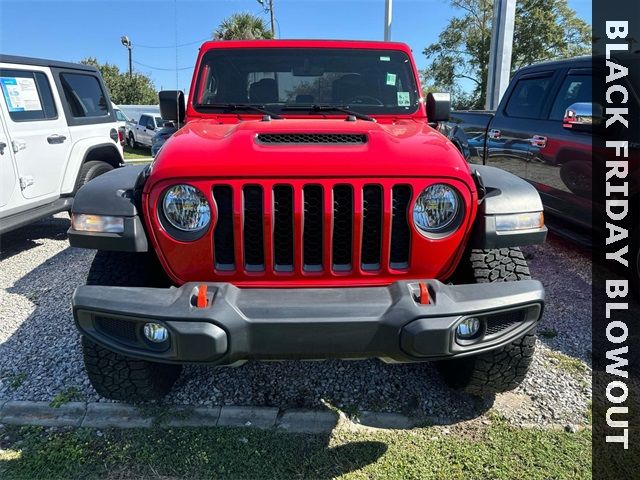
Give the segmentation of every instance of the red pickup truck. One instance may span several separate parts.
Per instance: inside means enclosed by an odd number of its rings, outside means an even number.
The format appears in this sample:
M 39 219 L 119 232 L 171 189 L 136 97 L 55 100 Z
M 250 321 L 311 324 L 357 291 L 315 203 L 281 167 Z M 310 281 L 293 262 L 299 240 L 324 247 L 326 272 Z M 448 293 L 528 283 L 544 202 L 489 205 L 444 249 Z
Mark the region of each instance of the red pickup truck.
M 469 166 L 454 145 L 430 125 L 448 118 L 450 101 L 447 94 L 421 95 L 418 72 L 407 45 L 385 41 L 207 41 L 200 50 L 187 106 L 181 91 L 160 92 L 161 116 L 184 126 L 168 140 L 150 166 L 127 166 L 102 176 L 80 190 L 73 205 L 70 245 L 98 250 L 86 283 L 73 294 L 73 313 L 82 338 L 86 367 L 92 384 L 102 396 L 123 400 L 157 399 L 171 390 L 183 364 L 238 365 L 248 360 L 351 358 L 377 358 L 389 362 L 435 362 L 450 385 L 477 394 L 513 389 L 525 376 L 535 348 L 535 328 L 543 309 L 544 292 L 540 283 L 532 279 L 519 246 L 544 242 L 546 232 L 539 195 L 531 185 L 512 174 L 493 167 Z

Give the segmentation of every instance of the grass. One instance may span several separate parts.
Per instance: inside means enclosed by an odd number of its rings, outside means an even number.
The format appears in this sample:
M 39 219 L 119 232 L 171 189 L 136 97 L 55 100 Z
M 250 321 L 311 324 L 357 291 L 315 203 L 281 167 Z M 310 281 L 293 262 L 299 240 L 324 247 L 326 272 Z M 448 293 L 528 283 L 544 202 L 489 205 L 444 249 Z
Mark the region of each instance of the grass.
M 84 429 L 53 433 L 39 427 L 7 427 L 0 440 L 0 478 L 8 480 L 31 479 L 144 479 L 148 478 L 231 479 L 258 478 L 262 479 L 313 478 L 363 479 L 368 478 L 403 479 L 503 479 L 520 478 L 543 479 L 591 479 L 591 430 L 584 430 L 575 434 L 541 429 L 516 429 L 497 421 L 489 426 L 470 433 L 453 426 L 449 435 L 434 427 L 396 431 L 356 429 L 340 426 L 330 435 L 303 435 L 244 428 L 201 428 L 97 431 Z
M 140 148 L 131 149 L 129 146 L 125 145 L 124 150 L 124 159 L 127 160 L 143 159 L 147 159 L 151 156 L 151 152 L 149 148 L 144 148 L 138 147 Z
M 22 372 L 21 372 L 9 378 L 9 385 L 12 390 L 16 390 L 25 382 L 28 377 L 26 373 Z
M 575 377 L 581 378 L 588 370 L 588 367 L 581 360 L 553 351 L 549 351 L 545 354 L 550 361 L 564 371 Z
M 78 392 L 75 387 L 71 387 L 61 392 L 57 393 L 52 400 L 49 405 L 52 407 L 57 408 L 61 407 L 61 406 L 70 402 L 77 398 Z

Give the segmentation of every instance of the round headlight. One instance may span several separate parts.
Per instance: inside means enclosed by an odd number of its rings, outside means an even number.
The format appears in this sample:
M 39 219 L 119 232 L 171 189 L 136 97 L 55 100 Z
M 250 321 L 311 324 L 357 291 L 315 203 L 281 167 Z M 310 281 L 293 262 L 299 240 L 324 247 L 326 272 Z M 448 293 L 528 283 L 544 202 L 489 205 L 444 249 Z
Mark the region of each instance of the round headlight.
M 460 199 L 455 189 L 451 186 L 444 184 L 435 184 L 426 188 L 418 197 L 415 204 L 413 212 L 413 220 L 416 227 L 423 232 L 428 233 L 438 233 L 451 230 L 456 226 L 455 223 L 458 220 L 460 208 Z
M 166 218 L 171 225 L 180 230 L 188 232 L 194 232 L 204 229 L 209 223 L 211 219 L 211 209 L 205 196 L 195 187 L 188 185 L 175 185 L 168 189 L 165 193 L 163 201 L 163 211 Z

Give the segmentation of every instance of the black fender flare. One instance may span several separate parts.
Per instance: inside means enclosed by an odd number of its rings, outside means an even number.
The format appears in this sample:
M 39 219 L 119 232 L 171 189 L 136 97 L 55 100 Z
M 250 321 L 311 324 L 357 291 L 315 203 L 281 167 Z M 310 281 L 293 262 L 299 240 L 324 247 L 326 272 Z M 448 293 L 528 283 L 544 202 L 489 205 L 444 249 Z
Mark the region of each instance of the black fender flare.
M 124 232 L 120 233 L 91 232 L 75 230 L 72 225 L 68 232 L 70 245 L 74 247 L 113 251 L 146 252 L 149 248 L 146 234 L 138 207 L 141 189 L 147 177 L 149 165 L 127 166 L 110 171 L 92 180 L 78 190 L 73 203 L 72 214 L 84 214 L 121 217 L 124 219 Z
M 489 166 L 477 165 L 470 165 L 471 172 L 479 186 L 479 190 L 484 189 L 484 195 L 480 198 L 476 220 L 470 243 L 472 248 L 488 249 L 514 247 L 544 243 L 547 233 L 547 227 L 524 230 L 517 230 L 506 232 L 498 232 L 496 228 L 496 217 L 500 215 L 521 214 L 543 212 L 544 208 L 539 194 L 533 185 L 519 177 L 504 170 Z

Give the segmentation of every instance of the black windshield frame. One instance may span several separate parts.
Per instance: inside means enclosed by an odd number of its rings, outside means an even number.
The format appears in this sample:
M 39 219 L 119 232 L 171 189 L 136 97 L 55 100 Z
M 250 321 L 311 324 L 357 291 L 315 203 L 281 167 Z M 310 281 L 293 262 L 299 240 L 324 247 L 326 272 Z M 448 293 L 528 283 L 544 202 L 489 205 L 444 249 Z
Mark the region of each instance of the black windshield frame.
M 366 115 L 412 115 L 420 110 L 420 93 L 412 61 L 405 51 L 399 50 L 357 48 L 295 47 L 255 47 L 251 48 L 217 48 L 206 51 L 201 60 L 191 100 L 195 111 L 204 114 L 230 114 L 222 109 L 218 110 L 207 105 L 211 103 L 241 103 L 264 106 L 275 113 L 291 115 L 293 111 L 286 112 L 286 107 L 295 104 L 301 105 L 319 103 L 344 107 Z M 252 85 L 266 78 L 276 84 L 277 97 L 267 101 L 263 98 L 252 98 Z M 310 102 L 307 95 L 296 95 L 294 102 L 291 97 L 300 88 L 325 96 L 321 101 Z M 361 92 L 355 102 L 337 96 L 349 94 L 349 88 L 353 92 Z M 293 114 L 303 115 L 320 113 L 310 108 L 308 112 L 300 109 Z M 367 88 L 359 89 L 358 81 Z M 288 84 L 293 85 L 292 90 L 286 90 Z M 250 75 L 261 80 L 250 80 Z M 349 85 L 347 81 L 352 81 L 356 85 Z M 236 89 L 230 93 L 224 89 Z M 213 75 L 213 71 L 224 73 Z M 329 111 L 321 115 L 331 115 Z M 316 83 L 303 84 L 309 81 Z

